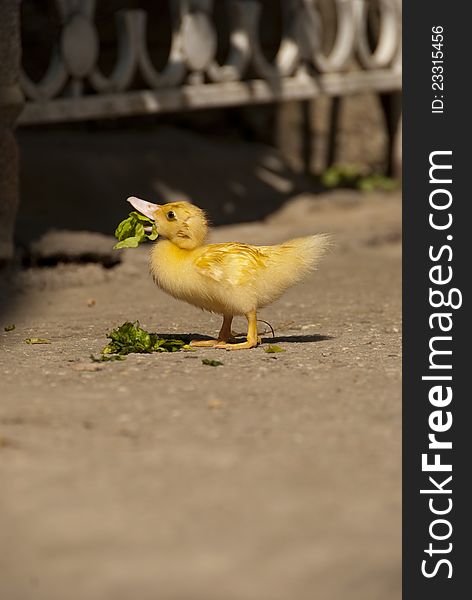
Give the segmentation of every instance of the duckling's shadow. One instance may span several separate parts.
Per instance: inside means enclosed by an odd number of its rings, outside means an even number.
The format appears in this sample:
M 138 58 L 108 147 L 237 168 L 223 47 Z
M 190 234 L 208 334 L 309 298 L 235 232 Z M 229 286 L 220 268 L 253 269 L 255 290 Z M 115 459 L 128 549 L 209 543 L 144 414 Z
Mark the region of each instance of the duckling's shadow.
M 314 334 L 310 335 L 309 334 L 305 335 L 293 335 L 287 336 L 265 337 L 262 338 L 262 343 L 312 343 L 324 341 L 333 339 L 333 336 L 330 336 L 318 334 Z
M 280 343 L 314 343 L 333 339 L 333 336 L 318 334 L 294 335 L 287 336 L 265 337 L 262 338 L 262 343 L 267 343 L 271 344 Z M 191 340 L 210 340 L 215 338 L 205 335 L 194 333 L 196 334 L 166 333 L 159 333 L 159 338 L 170 339 L 178 339 L 187 343 Z M 240 336 L 238 334 L 237 339 L 246 337 L 244 335 Z

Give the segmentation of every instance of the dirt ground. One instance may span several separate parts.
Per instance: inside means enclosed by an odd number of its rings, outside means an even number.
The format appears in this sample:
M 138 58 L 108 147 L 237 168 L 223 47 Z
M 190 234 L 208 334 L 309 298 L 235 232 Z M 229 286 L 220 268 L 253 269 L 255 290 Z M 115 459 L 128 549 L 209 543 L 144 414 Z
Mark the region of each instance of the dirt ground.
M 177 354 L 131 355 L 123 362 L 96 364 L 88 359 L 105 345 L 105 333 L 126 320 L 139 320 L 145 328 L 162 333 L 215 335 L 220 319 L 178 302 L 156 289 L 147 272 L 147 248 L 125 251 L 122 264 L 107 270 L 98 265 L 72 265 L 26 271 L 3 283 L 0 362 L 1 383 L 0 422 L 0 597 L 4 600 L 156 600 L 398 600 L 401 596 L 401 347 L 400 194 L 362 196 L 351 191 L 294 198 L 263 222 L 221 227 L 212 234 L 215 241 L 234 240 L 265 244 L 308 233 L 331 231 L 337 244 L 316 273 L 259 315 L 273 325 L 283 353 L 266 354 L 270 333 L 256 350 L 233 352 L 207 349 Z M 203 357 L 218 358 L 225 364 L 215 368 L 201 363 Z M 49 338 L 49 345 L 26 345 L 28 337 Z M 238 319 L 234 328 L 243 331 L 245 322 Z M 13 331 L 2 331 L 10 323 L 16 326 Z

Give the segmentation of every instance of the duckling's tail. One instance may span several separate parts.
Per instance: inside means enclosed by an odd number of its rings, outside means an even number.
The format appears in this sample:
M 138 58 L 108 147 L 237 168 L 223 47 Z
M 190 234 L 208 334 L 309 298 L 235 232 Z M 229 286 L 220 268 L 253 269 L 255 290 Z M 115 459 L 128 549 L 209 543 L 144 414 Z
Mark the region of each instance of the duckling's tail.
M 328 234 L 318 234 L 294 239 L 281 244 L 281 248 L 286 254 L 294 259 L 302 276 L 306 273 L 316 268 L 317 265 L 322 257 L 332 245 L 332 237 Z
M 330 235 L 326 234 L 319 234 L 310 236 L 293 239 L 277 246 L 273 246 L 274 252 L 270 252 L 270 264 L 269 268 L 273 284 L 282 291 L 295 284 L 305 277 L 310 271 L 314 270 L 322 257 L 332 244 Z

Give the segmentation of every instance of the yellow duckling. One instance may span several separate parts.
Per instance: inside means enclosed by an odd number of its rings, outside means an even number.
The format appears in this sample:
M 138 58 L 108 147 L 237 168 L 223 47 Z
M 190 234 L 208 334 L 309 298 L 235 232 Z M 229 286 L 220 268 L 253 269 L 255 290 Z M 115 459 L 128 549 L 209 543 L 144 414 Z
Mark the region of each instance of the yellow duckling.
M 322 234 L 294 239 L 279 245 L 269 246 L 254 246 L 235 242 L 211 244 L 204 244 L 209 230 L 205 214 L 201 209 L 187 202 L 174 202 L 163 205 L 157 205 L 131 196 L 128 200 L 136 210 L 155 221 L 159 237 L 150 254 L 150 270 L 157 285 L 170 295 L 200 308 L 223 316 L 223 323 L 217 339 L 191 342 L 192 346 L 203 346 L 228 349 L 242 349 L 256 347 L 260 341 L 258 337 L 256 310 L 270 304 L 280 297 L 286 289 L 298 282 L 313 269 L 329 245 L 329 236 Z M 242 343 L 228 343 L 232 338 L 231 330 L 232 318 L 237 315 L 245 315 L 248 321 L 247 341 Z

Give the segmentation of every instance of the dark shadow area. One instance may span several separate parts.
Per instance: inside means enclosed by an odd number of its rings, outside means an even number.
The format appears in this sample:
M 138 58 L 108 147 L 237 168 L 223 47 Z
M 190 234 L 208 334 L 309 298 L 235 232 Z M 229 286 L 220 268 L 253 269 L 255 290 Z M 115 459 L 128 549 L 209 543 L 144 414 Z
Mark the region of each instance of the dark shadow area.
M 334 339 L 334 337 L 320 334 L 313 334 L 311 335 L 293 335 L 287 336 L 265 337 L 262 338 L 262 344 L 291 343 L 315 343 Z M 156 333 L 160 338 L 167 339 L 176 339 L 181 340 L 187 343 L 191 340 L 208 340 L 215 339 L 210 336 L 194 333 L 187 334 L 175 333 L 176 334 L 168 333 Z M 244 338 L 246 336 L 240 336 L 238 334 L 237 339 Z
M 283 205 L 293 195 L 302 191 L 317 191 L 321 189 L 317 183 L 295 172 L 287 166 L 274 148 L 258 143 L 249 143 L 239 139 L 205 135 L 181 129 L 162 126 L 151 130 L 94 131 L 24 129 L 17 131 L 21 152 L 21 204 L 17 220 L 16 239 L 18 245 L 25 247 L 51 229 L 98 232 L 112 236 L 116 225 L 129 213 L 128 196 L 134 195 L 159 204 L 179 200 L 189 200 L 206 210 L 213 226 L 263 219 Z
M 106 269 L 110 269 L 121 263 L 121 257 L 111 257 L 107 255 L 99 255 L 92 253 L 86 253 L 77 257 L 71 257 L 65 253 L 52 255 L 47 257 L 35 257 L 32 253 L 25 252 L 21 260 L 21 264 L 23 268 L 53 268 L 60 264 L 73 264 L 78 265 L 91 264 L 99 264 Z
M 314 334 L 310 335 L 294 335 L 286 336 L 266 337 L 262 338 L 262 343 L 276 343 L 314 343 L 334 339 L 332 336 L 328 336 L 320 334 Z

